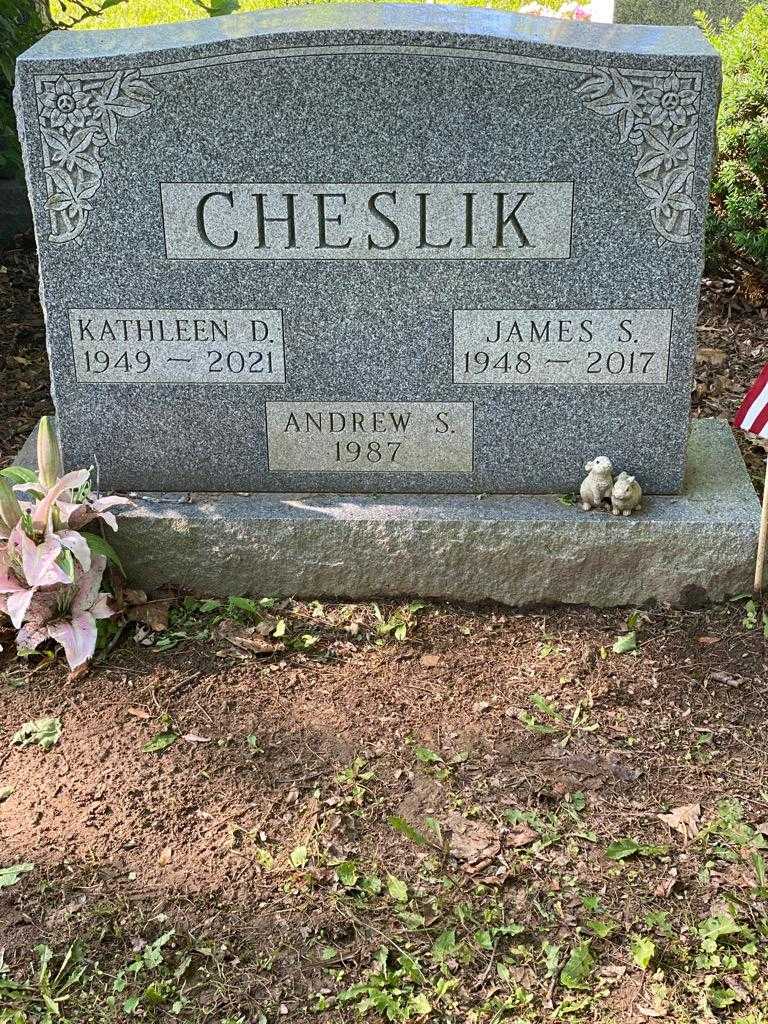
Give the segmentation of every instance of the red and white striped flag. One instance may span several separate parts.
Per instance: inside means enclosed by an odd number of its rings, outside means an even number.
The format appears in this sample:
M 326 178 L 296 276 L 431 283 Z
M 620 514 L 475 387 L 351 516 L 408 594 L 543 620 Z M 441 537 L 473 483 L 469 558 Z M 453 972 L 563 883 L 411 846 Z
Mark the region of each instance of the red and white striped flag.
M 768 363 L 763 369 L 744 399 L 733 420 L 733 425 L 764 438 L 768 438 Z

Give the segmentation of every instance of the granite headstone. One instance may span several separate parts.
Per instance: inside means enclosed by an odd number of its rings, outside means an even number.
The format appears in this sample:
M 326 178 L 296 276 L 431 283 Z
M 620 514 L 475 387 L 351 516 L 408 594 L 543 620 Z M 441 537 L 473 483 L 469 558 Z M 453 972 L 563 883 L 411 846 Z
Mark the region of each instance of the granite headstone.
M 579 25 L 471 8 L 331 5 L 272 11 L 148 29 L 52 33 L 18 59 L 16 100 L 37 234 L 58 425 L 68 466 L 97 464 L 103 486 L 138 490 L 531 493 L 573 489 L 585 458 L 601 453 L 637 475 L 648 492 L 672 493 L 682 485 L 687 444 L 702 245 L 719 86 L 719 60 L 697 29 Z

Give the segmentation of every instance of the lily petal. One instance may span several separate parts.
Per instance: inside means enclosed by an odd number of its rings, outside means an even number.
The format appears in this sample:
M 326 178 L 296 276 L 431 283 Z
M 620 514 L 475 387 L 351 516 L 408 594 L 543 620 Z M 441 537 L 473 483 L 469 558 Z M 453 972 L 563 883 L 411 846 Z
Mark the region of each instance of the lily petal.
M 110 618 L 114 614 L 109 604 L 110 595 L 103 592 L 98 595 L 96 602 L 91 606 L 90 611 L 91 615 L 96 619 L 103 619 Z
M 24 534 L 21 542 L 24 575 L 28 584 L 33 587 L 53 585 L 57 583 L 71 583 L 69 575 L 55 562 L 61 553 L 62 545 L 57 535 L 51 533 L 45 539 L 42 544 L 38 545 Z
M 77 589 L 71 607 L 72 613 L 75 617 L 81 613 L 88 612 L 97 601 L 101 583 L 106 564 L 106 558 L 101 555 L 95 555 L 92 559 L 91 568 L 86 572 L 81 573 L 77 582 Z
M 84 612 L 74 617 L 71 621 L 61 621 L 50 624 L 47 628 L 48 635 L 60 643 L 64 650 L 70 669 L 74 669 L 90 660 L 95 650 L 97 635 L 95 620 L 89 612 Z
M 15 629 L 20 629 L 22 625 L 30 604 L 35 592 L 34 588 L 27 590 L 19 591 L 9 595 L 6 601 L 7 614 L 8 614 Z
M 68 490 L 81 487 L 90 477 L 90 471 L 85 469 L 67 474 L 57 481 L 55 485 L 50 488 L 34 510 L 32 520 L 34 528 L 41 532 L 46 529 L 53 505 L 58 497 Z
M 81 566 L 84 571 L 89 571 L 91 564 L 91 552 L 86 539 L 83 535 L 75 531 L 59 531 L 57 534 L 62 546 L 70 550 Z

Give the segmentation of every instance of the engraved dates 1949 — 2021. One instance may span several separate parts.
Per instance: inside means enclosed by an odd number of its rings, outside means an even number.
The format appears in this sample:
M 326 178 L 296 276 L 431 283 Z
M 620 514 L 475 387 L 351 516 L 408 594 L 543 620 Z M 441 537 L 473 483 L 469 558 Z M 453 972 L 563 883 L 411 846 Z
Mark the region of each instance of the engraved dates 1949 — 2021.
M 285 371 L 282 314 L 279 310 L 154 310 L 124 309 L 116 310 L 70 309 L 70 329 L 76 376 L 79 383 L 182 384 L 279 384 L 285 382 Z

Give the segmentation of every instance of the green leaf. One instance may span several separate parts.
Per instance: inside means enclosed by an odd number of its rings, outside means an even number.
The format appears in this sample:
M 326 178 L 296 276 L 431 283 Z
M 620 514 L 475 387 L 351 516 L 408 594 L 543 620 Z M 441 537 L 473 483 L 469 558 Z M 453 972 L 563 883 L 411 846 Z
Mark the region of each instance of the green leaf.
M 60 718 L 43 718 L 24 723 L 21 727 L 11 738 L 11 745 L 23 747 L 38 743 L 45 751 L 49 750 L 59 741 L 62 731 Z
M 728 988 L 719 988 L 713 987 L 707 991 L 707 999 L 710 1005 L 716 1009 L 724 1009 L 738 1001 L 742 1001 L 742 997 L 734 989 Z
M 34 864 L 30 863 L 20 863 L 4 868 L 0 868 L 0 888 L 9 887 L 17 883 L 22 875 L 34 869 Z
M 382 884 L 381 879 L 377 876 L 373 875 L 361 878 L 358 884 L 360 889 L 370 895 L 378 895 L 382 889 Z
M 628 838 L 624 838 L 613 842 L 605 849 L 605 856 L 611 860 L 622 860 L 640 853 L 640 844 L 635 840 Z
M 433 751 L 426 747 L 417 745 L 413 749 L 415 755 L 420 762 L 424 764 L 430 765 L 443 763 L 443 758 Z
M 439 962 L 443 962 L 455 952 L 457 944 L 455 930 L 453 929 L 445 929 L 434 943 L 432 951 L 433 958 Z
M 290 853 L 290 861 L 293 867 L 298 869 L 302 868 L 306 865 L 308 857 L 308 848 L 305 846 L 298 846 Z
M 233 617 L 239 612 L 250 618 L 257 619 L 261 618 L 261 610 L 260 603 L 252 599 L 238 596 L 230 596 L 227 603 L 229 615 Z
M 543 735 L 552 733 L 556 730 L 551 726 L 541 722 L 522 708 L 518 713 L 518 718 L 524 726 L 532 732 Z
M 390 896 L 396 901 L 400 903 L 406 903 L 408 900 L 408 892 L 406 883 L 402 881 L 392 874 L 388 874 L 387 879 L 387 889 Z
M 0 474 L 13 484 L 17 484 L 38 483 L 37 473 L 29 469 L 17 466 L 11 466 L 0 469 Z
M 127 1014 L 132 1014 L 138 1006 L 140 1001 L 140 996 L 135 995 L 127 998 L 126 999 L 123 1004 L 123 1012 Z
M 597 919 L 593 919 L 586 922 L 586 926 L 599 938 L 607 938 L 617 927 L 616 923 L 609 921 L 602 921 Z
M 617 638 L 612 648 L 615 653 L 620 654 L 630 653 L 637 650 L 637 637 L 635 629 Z
M 431 1013 L 432 1007 L 427 997 L 422 992 L 411 999 L 410 1005 L 409 1009 L 418 1016 L 422 1016 Z
M 632 956 L 635 963 L 643 970 L 647 969 L 656 952 L 656 947 L 654 942 L 648 937 L 643 936 L 634 938 L 631 948 Z
M 306 633 L 294 638 L 290 641 L 289 645 L 293 650 L 300 651 L 306 650 L 318 643 L 320 636 Z
M 556 975 L 560 959 L 561 946 L 558 944 L 551 944 L 545 941 L 542 945 L 542 950 L 545 957 L 545 965 L 547 969 L 546 977 L 552 978 Z
M 83 535 L 92 554 L 104 556 L 124 577 L 126 575 L 119 556 L 110 543 L 98 534 L 84 532 Z
M 638 854 L 644 856 L 664 856 L 668 851 L 668 847 L 662 845 L 642 844 L 631 838 L 622 838 L 611 843 L 605 850 L 605 856 L 611 860 L 620 861 Z
M 157 734 L 142 747 L 142 751 L 148 753 L 158 753 L 164 751 L 178 740 L 179 735 L 172 731 L 164 731 Z
M 260 737 L 255 734 L 249 734 L 246 738 L 248 748 L 250 753 L 254 754 L 264 753 L 264 749 L 260 744 Z
M 391 816 L 387 819 L 389 825 L 394 829 L 402 834 L 411 841 L 419 846 L 429 845 L 429 840 L 426 836 L 411 825 L 403 817 Z
M 143 952 L 143 959 L 145 966 L 149 969 L 154 969 L 160 966 L 163 961 L 162 947 L 175 935 L 174 929 L 164 933 L 151 943 L 146 946 Z
M 586 983 L 594 965 L 594 960 L 590 948 L 590 940 L 581 943 L 573 949 L 566 963 L 560 973 L 560 982 L 563 987 L 570 989 L 582 989 L 588 987 Z
M 338 879 L 345 887 L 350 888 L 357 884 L 359 877 L 356 865 L 352 861 L 347 861 L 337 866 L 336 871 L 336 875 Z
M 742 623 L 745 628 L 751 630 L 755 628 L 757 623 L 757 614 L 758 610 L 756 602 L 752 599 L 745 604 L 745 616 Z
M 548 701 L 541 694 L 535 693 L 529 696 L 530 702 L 539 710 L 562 722 L 563 717 L 554 704 Z

